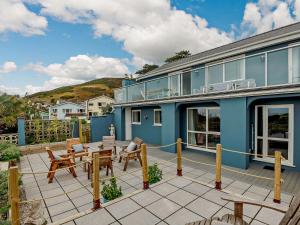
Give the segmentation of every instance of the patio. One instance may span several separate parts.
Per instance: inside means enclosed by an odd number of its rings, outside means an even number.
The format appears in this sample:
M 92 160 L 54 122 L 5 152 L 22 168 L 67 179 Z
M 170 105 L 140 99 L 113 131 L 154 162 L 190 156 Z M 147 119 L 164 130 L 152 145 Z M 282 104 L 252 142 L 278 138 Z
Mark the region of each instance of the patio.
M 273 192 L 262 183 L 252 182 L 245 182 L 227 173 L 222 179 L 222 192 L 216 191 L 213 186 L 214 180 L 214 173 L 213 168 L 200 168 L 196 165 L 184 162 L 183 177 L 176 177 L 176 162 L 164 161 L 173 158 L 174 154 L 163 152 L 156 149 L 149 149 L 148 164 L 158 163 L 163 172 L 163 181 L 150 187 L 147 191 L 142 191 L 142 170 L 137 162 L 131 161 L 128 166 L 127 172 L 123 172 L 123 163 L 114 162 L 114 173 L 117 177 L 118 185 L 122 186 L 123 197 L 114 201 L 102 204 L 103 208 L 94 212 L 90 210 L 93 206 L 92 188 L 86 174 L 80 165 L 76 167 L 77 178 L 73 178 L 70 174 L 63 170 L 57 173 L 52 184 L 48 184 L 45 174 L 30 175 L 23 175 L 22 179 L 25 189 L 27 200 L 33 199 L 44 198 L 43 203 L 45 216 L 49 223 L 86 224 L 150 224 L 181 224 L 214 216 L 221 216 L 232 212 L 233 204 L 223 201 L 220 197 L 228 192 L 242 195 L 254 199 L 272 202 Z M 245 206 L 244 211 L 244 219 L 251 224 L 278 224 L 283 214 L 256 206 Z M 49 160 L 46 152 L 22 157 L 21 162 L 21 172 L 35 172 L 49 170 Z M 282 194 L 282 205 L 288 206 L 293 198 L 293 193 Z M 105 170 L 100 170 L 101 178 L 105 178 Z M 48 198 L 56 195 L 61 195 L 53 198 Z M 203 157 L 200 161 L 206 161 Z M 65 153 L 65 150 L 60 152 Z

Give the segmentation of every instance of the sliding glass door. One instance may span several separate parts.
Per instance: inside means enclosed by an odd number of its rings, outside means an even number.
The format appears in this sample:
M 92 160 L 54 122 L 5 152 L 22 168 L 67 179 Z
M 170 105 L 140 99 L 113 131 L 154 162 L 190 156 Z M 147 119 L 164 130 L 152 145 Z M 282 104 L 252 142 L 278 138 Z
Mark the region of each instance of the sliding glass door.
M 274 162 L 274 158 L 273 158 L 275 151 L 280 151 L 282 155 L 287 161 L 282 162 L 286 164 L 293 165 L 293 105 L 259 105 L 261 106 L 256 106 L 255 111 L 256 128 L 255 137 L 256 142 L 255 145 L 256 159 L 265 161 L 270 162 Z
M 188 147 L 194 148 L 198 148 L 210 150 L 215 150 L 217 144 L 220 143 L 220 109 L 217 107 L 199 107 L 195 108 L 187 108 L 187 137 Z

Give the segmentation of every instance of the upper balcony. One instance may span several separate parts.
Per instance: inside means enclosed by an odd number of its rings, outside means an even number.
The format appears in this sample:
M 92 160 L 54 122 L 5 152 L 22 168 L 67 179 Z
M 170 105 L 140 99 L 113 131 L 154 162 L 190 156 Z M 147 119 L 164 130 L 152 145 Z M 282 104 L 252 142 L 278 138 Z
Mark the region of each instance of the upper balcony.
M 163 77 L 141 82 L 115 90 L 115 99 L 117 104 L 164 99 L 170 99 L 182 96 L 186 96 L 203 95 L 211 93 L 226 92 L 242 90 L 250 90 L 258 88 L 279 86 L 291 84 L 300 84 L 300 42 L 289 46 L 249 55 L 242 55 L 232 58 L 219 61 L 214 63 L 206 64 L 197 68 L 176 72 Z

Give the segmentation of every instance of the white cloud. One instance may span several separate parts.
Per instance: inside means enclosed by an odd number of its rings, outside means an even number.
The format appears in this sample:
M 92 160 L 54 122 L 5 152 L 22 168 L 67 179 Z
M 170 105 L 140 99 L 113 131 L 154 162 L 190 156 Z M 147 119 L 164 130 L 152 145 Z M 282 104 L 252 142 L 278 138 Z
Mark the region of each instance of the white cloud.
M 86 81 L 106 77 L 123 77 L 125 73 L 129 73 L 128 67 L 124 64 L 122 60 L 115 58 L 107 58 L 99 56 L 78 55 L 71 57 L 62 64 L 59 63 L 46 65 L 38 64 L 29 64 L 23 69 L 33 71 L 39 74 L 45 74 L 51 77 L 41 86 L 36 86 L 28 85 L 26 88 L 26 92 L 32 93 L 40 91 L 44 91 L 67 85 L 72 85 L 82 83 Z
M 17 67 L 18 66 L 14 63 L 16 62 L 9 61 L 5 62 L 1 67 L 0 65 L 0 73 L 8 73 L 16 71 Z
M 200 17 L 189 14 L 183 11 L 172 8 L 169 0 L 141 0 L 137 1 L 127 0 L 116 0 L 112 1 L 102 0 L 87 0 L 83 1 L 73 0 L 64 1 L 58 0 L 36 0 L 41 4 L 42 8 L 41 13 L 44 15 L 52 16 L 60 20 L 71 23 L 84 23 L 89 24 L 93 27 L 95 36 L 99 37 L 103 35 L 107 35 L 111 36 L 116 40 L 124 43 L 124 49 L 133 55 L 133 64 L 140 66 L 145 63 L 160 63 L 167 57 L 178 51 L 185 49 L 189 50 L 193 53 L 206 50 L 233 41 L 228 34 L 217 29 L 208 27 L 207 21 Z
M 241 36 L 243 37 L 264 32 L 280 27 L 296 22 L 300 20 L 300 0 L 289 0 L 285 1 L 279 0 L 260 0 L 256 3 L 247 3 L 245 8 L 244 13 L 243 21 L 241 27 Z
M 38 35 L 43 35 L 45 30 L 47 27 L 47 21 L 45 17 L 40 16 L 33 12 L 28 9 L 21 0 L 0 0 L 0 33 L 9 31 L 21 33 L 25 36 Z
M 16 95 L 21 93 L 19 92 L 21 92 L 19 88 L 9 87 L 2 85 L 0 85 L 0 95 L 2 95 L 4 93 L 12 95 Z

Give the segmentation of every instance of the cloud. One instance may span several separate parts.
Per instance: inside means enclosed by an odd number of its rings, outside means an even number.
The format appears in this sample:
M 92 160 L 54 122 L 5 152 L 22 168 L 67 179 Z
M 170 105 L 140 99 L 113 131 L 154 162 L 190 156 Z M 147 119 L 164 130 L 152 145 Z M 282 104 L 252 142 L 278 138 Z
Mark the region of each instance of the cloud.
M 247 3 L 245 7 L 243 20 L 241 26 L 241 38 L 248 36 L 264 32 L 287 25 L 296 22 L 300 20 L 300 0 L 290 0 L 286 1 L 276 0 L 260 0 L 256 3 Z
M 0 73 L 8 73 L 16 71 L 17 67 L 18 66 L 14 63 L 16 62 L 9 61 L 5 62 L 1 67 L 0 65 Z
M 83 23 L 91 25 L 94 30 L 94 36 L 99 37 L 106 35 L 112 36 L 116 40 L 122 42 L 125 50 L 133 55 L 132 61 L 135 65 L 140 66 L 145 63 L 162 63 L 164 59 L 178 51 L 185 49 L 189 50 L 193 53 L 206 50 L 233 41 L 228 34 L 215 28 L 209 27 L 207 21 L 203 18 L 189 14 L 183 11 L 172 8 L 169 0 L 141 0 L 137 1 L 127 0 L 116 0 L 112 1 L 102 0 L 87 0 L 83 1 L 73 0 L 64 1 L 58 0 L 36 0 L 42 5 L 41 14 L 54 17 L 62 21 L 72 23 Z
M 97 79 L 105 77 L 123 77 L 125 73 L 129 73 L 128 67 L 126 65 L 122 60 L 115 58 L 108 58 L 100 56 L 79 55 L 71 57 L 62 64 L 58 63 L 46 65 L 40 64 L 30 64 L 25 67 L 24 70 L 33 71 L 39 74 L 44 74 L 50 76 L 50 79 L 45 82 L 42 86 L 36 86 L 28 85 L 25 91 L 31 93 L 48 90 L 67 85 L 73 85 L 85 82 L 90 80 Z
M 47 26 L 47 22 L 46 17 L 40 16 L 33 12 L 28 9 L 21 0 L 0 0 L 0 33 L 6 32 L 10 31 L 20 33 L 25 36 L 38 35 L 43 35 Z
M 0 85 L 0 95 L 2 95 L 4 93 L 12 95 L 15 95 L 20 94 L 21 90 L 18 88 L 9 87 L 2 85 Z

